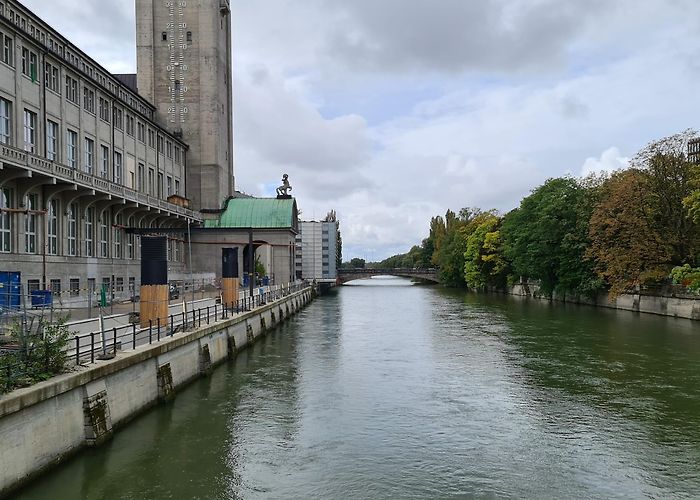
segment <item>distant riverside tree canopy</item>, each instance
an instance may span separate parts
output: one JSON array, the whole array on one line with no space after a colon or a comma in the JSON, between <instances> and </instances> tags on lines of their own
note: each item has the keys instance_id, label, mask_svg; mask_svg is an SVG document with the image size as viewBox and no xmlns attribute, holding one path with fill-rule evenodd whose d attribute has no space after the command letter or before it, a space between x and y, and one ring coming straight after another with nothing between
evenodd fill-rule
<instances>
[{"instance_id":1,"label":"distant riverside tree canopy","mask_svg":"<svg viewBox=\"0 0 700 500\"><path fill-rule=\"evenodd\" d=\"M368 265L374 268L439 268L441 281L451 286L498 290L521 281L537 282L543 294L568 293L592 296L606 290L613 296L643 285L684 284L690 291L700 289L700 167L687 159L688 142L698 136L694 130L687 130L678 134L651 142L635 155L628 168L609 174L592 175L581 179L568 176L549 179L523 199L518 207L505 214L477 208L463 208L458 213L451 210L430 219L428 237L405 253Z\"/></svg>"}]
</instances>

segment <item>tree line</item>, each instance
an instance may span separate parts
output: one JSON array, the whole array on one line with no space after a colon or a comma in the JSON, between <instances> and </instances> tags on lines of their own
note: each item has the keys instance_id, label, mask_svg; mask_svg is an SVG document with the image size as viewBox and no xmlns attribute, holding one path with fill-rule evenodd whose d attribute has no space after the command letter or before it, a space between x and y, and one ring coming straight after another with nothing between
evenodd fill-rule
<instances>
[{"instance_id":1,"label":"tree line","mask_svg":"<svg viewBox=\"0 0 700 500\"><path fill-rule=\"evenodd\" d=\"M697 136L692 129L652 142L639 151L624 170L579 178L568 176L548 179L522 200L518 207L505 214L478 208L464 208L431 218L429 236L404 254L395 255L381 262L368 264L373 267L439 268L441 281L449 286L501 290L523 280L539 282L541 293L548 295L566 292L593 297L605 290L614 296L639 286L674 282L696 291L700 289L700 199L700 167L688 160L688 142Z\"/></svg>"}]
</instances>

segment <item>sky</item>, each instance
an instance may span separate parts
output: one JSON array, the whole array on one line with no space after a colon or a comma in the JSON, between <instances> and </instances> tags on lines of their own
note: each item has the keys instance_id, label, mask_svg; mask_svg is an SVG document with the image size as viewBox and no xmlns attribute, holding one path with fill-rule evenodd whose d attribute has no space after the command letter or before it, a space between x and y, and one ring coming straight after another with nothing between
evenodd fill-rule
<instances>
[{"instance_id":1,"label":"sky","mask_svg":"<svg viewBox=\"0 0 700 500\"><path fill-rule=\"evenodd\" d=\"M237 189L256 196L273 196L283 174L287 173L304 220L319 220L330 210L338 212L345 260L355 257L376 260L404 252L427 236L430 217L467 206L509 211L547 178L622 168L646 142L700 125L697 90L700 79L700 2L691 0L332 0L231 0L233 23L234 141ZM27 0L23 3L113 73L136 72L134 4L130 0Z\"/></svg>"}]
</instances>

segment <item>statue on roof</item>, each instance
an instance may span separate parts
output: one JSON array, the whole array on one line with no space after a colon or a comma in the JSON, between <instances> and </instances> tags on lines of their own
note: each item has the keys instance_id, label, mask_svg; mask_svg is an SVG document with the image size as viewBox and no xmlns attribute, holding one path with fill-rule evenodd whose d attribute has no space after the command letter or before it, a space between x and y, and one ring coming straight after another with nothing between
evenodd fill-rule
<instances>
[{"instance_id":1,"label":"statue on roof","mask_svg":"<svg viewBox=\"0 0 700 500\"><path fill-rule=\"evenodd\" d=\"M282 179L282 185L278 187L276 191L278 198L288 198L292 196L289 193L292 189L288 179L288 174L284 173Z\"/></svg>"}]
</instances>

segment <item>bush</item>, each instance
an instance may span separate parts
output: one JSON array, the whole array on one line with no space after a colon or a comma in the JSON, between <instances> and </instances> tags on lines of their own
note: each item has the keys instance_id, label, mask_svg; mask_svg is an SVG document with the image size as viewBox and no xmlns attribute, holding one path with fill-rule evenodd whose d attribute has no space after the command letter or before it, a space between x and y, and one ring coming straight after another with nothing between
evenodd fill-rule
<instances>
[{"instance_id":1,"label":"bush","mask_svg":"<svg viewBox=\"0 0 700 500\"><path fill-rule=\"evenodd\" d=\"M12 336L19 341L19 350L6 353L0 355L0 392L7 392L19 387L27 386L50 378L55 375L62 373L66 370L67 354L66 347L72 335L63 319L55 323L42 322L39 329L39 334L28 336L21 335L21 326L17 324L12 328Z\"/></svg>"},{"instance_id":2,"label":"bush","mask_svg":"<svg viewBox=\"0 0 700 500\"><path fill-rule=\"evenodd\" d=\"M672 280L673 284L685 286L690 291L696 293L700 293L700 268L692 268L689 264L685 264L682 266L677 266L672 269L669 278Z\"/></svg>"}]
</instances>

